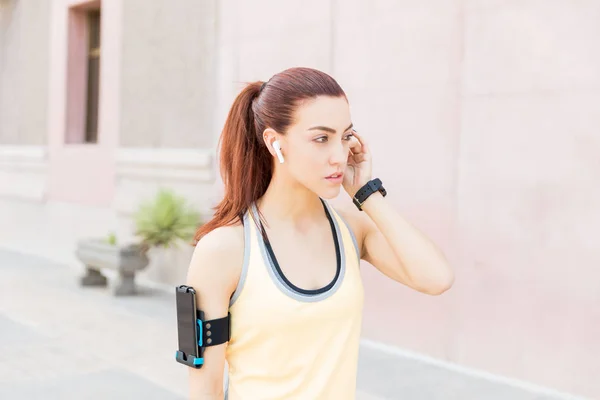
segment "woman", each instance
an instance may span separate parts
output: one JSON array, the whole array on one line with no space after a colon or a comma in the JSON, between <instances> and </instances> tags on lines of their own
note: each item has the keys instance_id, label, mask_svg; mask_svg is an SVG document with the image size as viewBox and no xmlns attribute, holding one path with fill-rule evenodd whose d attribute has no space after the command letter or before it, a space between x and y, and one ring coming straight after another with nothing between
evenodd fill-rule
<instances>
[{"instance_id":1,"label":"woman","mask_svg":"<svg viewBox=\"0 0 600 400\"><path fill-rule=\"evenodd\" d=\"M229 343L205 348L203 369L190 369L190 389L192 399L222 399L224 361L229 363L228 399L354 399L363 299L363 290L359 270L360 259L365 260L389 277L418 291L433 295L441 294L452 285L453 275L442 253L424 236L399 215L384 197L385 191L379 187L364 192L356 205L334 209L327 200L337 197L342 187L352 197L371 180L371 156L366 140L354 130L345 93L334 79L322 72L306 68L293 68L275 75L267 83L255 82L246 86L234 101L221 136L220 167L225 187L224 198L218 205L213 219L200 228L196 236L198 242L190 265L187 284L194 287L198 294L198 308L204 310L206 321L231 314L231 337Z\"/></svg>"}]
</instances>

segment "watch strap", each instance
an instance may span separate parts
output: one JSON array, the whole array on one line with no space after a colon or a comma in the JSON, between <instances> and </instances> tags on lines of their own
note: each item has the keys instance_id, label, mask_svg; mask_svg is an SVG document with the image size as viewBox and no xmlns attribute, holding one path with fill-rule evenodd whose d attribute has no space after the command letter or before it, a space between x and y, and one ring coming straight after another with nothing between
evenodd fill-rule
<instances>
[{"instance_id":1,"label":"watch strap","mask_svg":"<svg viewBox=\"0 0 600 400\"><path fill-rule=\"evenodd\" d=\"M385 198L387 191L383 188L381 180L378 178L376 178L371 180L361 187L356 193L353 198L353 202L361 212L362 210L362 205L367 199L371 195L376 192L380 192Z\"/></svg>"}]
</instances>

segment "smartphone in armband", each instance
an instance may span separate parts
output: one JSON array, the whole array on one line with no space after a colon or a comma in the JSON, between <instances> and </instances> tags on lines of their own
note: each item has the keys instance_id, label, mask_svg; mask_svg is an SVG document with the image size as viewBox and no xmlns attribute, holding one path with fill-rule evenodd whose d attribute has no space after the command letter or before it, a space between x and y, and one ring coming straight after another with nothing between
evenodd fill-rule
<instances>
[{"instance_id":1,"label":"smartphone in armband","mask_svg":"<svg viewBox=\"0 0 600 400\"><path fill-rule=\"evenodd\" d=\"M202 322L204 319L202 312L197 310L196 304L196 291L191 286L181 285L176 288L176 303L177 315L178 341L179 349L176 353L176 360L181 363L196 369L201 368L204 363L204 347L202 341L203 336L202 331Z\"/></svg>"}]
</instances>

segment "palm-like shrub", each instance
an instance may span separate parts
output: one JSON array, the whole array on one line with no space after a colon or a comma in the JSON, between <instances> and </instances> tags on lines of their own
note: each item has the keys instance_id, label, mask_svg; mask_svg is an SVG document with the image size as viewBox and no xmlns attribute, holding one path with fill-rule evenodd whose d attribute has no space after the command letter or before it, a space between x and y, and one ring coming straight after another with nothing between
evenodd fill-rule
<instances>
[{"instance_id":1,"label":"palm-like shrub","mask_svg":"<svg viewBox=\"0 0 600 400\"><path fill-rule=\"evenodd\" d=\"M167 247L176 246L178 242L185 241L189 242L193 237L196 230L201 223L200 214L185 203L185 199L166 189L161 189L153 201L142 203L139 208L134 217L136 229L135 234L141 238L142 246L146 249L153 247Z\"/></svg>"}]
</instances>

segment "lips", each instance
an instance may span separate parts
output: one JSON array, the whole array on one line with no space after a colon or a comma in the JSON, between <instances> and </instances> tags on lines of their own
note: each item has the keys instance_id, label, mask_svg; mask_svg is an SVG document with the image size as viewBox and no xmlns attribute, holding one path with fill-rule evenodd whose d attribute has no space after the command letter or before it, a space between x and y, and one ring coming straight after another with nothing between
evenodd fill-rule
<instances>
[{"instance_id":1,"label":"lips","mask_svg":"<svg viewBox=\"0 0 600 400\"><path fill-rule=\"evenodd\" d=\"M326 177L328 179L336 179L342 177L343 174L341 173L336 173L332 174Z\"/></svg>"}]
</instances>

